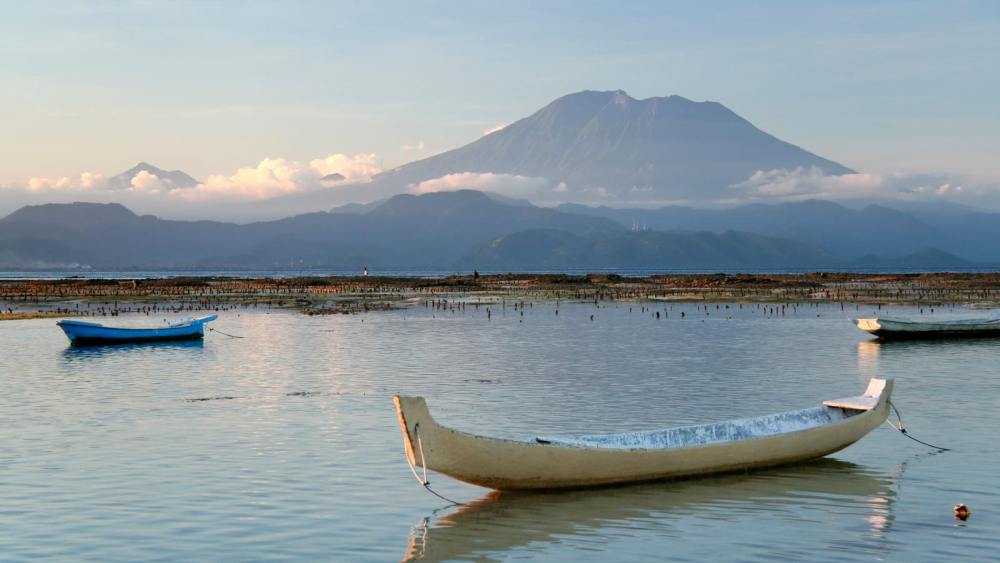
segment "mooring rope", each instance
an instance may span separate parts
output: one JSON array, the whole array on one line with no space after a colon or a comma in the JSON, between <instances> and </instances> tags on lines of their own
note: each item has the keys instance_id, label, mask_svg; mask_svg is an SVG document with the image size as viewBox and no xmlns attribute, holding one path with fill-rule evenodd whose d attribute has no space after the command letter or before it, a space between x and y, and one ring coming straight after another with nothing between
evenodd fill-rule
<instances>
[{"instance_id":1,"label":"mooring rope","mask_svg":"<svg viewBox=\"0 0 1000 563\"><path fill-rule=\"evenodd\" d=\"M205 327L209 330L232 338L236 338L241 339L246 337L243 336L239 336L230 334L223 332L211 327Z\"/></svg>"},{"instance_id":2,"label":"mooring rope","mask_svg":"<svg viewBox=\"0 0 1000 563\"><path fill-rule=\"evenodd\" d=\"M414 433L417 439L418 449L421 459L421 465L423 472L423 477L422 479L416 470L415 464L410 461L410 455L405 456L407 463L416 480L428 491L439 498L456 506L462 506L463 504L448 498L433 490L430 485L427 475L427 464L424 452L422 446L422 441L419 434L419 423L414 426ZM406 438L404 435L404 443Z\"/></svg>"},{"instance_id":3,"label":"mooring rope","mask_svg":"<svg viewBox=\"0 0 1000 563\"><path fill-rule=\"evenodd\" d=\"M909 434L905 428L899 411L892 401L889 401L889 405L896 414L899 425L894 425L887 417L886 423L891 427L898 431L906 437L919 443L938 450L942 452L951 450L948 448L940 447L918 439Z\"/></svg>"}]
</instances>

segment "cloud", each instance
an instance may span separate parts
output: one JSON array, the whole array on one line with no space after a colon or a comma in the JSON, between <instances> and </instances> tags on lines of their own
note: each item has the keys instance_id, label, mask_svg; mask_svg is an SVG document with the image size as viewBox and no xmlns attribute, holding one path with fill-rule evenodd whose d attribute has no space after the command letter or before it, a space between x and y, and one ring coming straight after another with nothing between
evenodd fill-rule
<instances>
[{"instance_id":1,"label":"cloud","mask_svg":"<svg viewBox=\"0 0 1000 563\"><path fill-rule=\"evenodd\" d=\"M510 124L502 123L498 123L491 128L483 132L483 136L485 136L501 130L507 127Z\"/></svg>"},{"instance_id":2,"label":"cloud","mask_svg":"<svg viewBox=\"0 0 1000 563\"><path fill-rule=\"evenodd\" d=\"M156 175L144 170L142 170L131 179L129 191L144 193L160 193L168 189L168 183Z\"/></svg>"},{"instance_id":3,"label":"cloud","mask_svg":"<svg viewBox=\"0 0 1000 563\"><path fill-rule=\"evenodd\" d=\"M99 185L104 179L103 175L95 173L87 172L83 172L80 177L80 184L82 188L87 189L91 189Z\"/></svg>"},{"instance_id":4,"label":"cloud","mask_svg":"<svg viewBox=\"0 0 1000 563\"><path fill-rule=\"evenodd\" d=\"M296 162L281 158L265 158L255 167L247 167L241 168L231 175L211 175L202 183L195 187L182 191L175 191L170 194L186 199L199 200L213 198L261 199L304 190L306 185L319 184L320 174L314 169Z\"/></svg>"},{"instance_id":5,"label":"cloud","mask_svg":"<svg viewBox=\"0 0 1000 563\"><path fill-rule=\"evenodd\" d=\"M203 182L191 188L177 188L169 180L143 170L131 178L127 191L133 193L187 200L224 199L247 200L264 199L290 193L322 189L369 181L372 176L382 171L382 164L375 154L365 153L350 155L335 153L325 157L303 162L282 158L265 158L254 167L243 167L230 174L212 174ZM8 191L22 191L37 194L71 192L108 193L109 189L102 174L84 172L78 178L66 177L55 178L39 177L32 178L23 186L2 188ZM337 181L322 181L323 177L334 173L342 175L344 179Z\"/></svg>"},{"instance_id":6,"label":"cloud","mask_svg":"<svg viewBox=\"0 0 1000 563\"><path fill-rule=\"evenodd\" d=\"M89 172L84 172L78 178L62 177L58 178L36 177L29 179L24 189L32 193L85 191L97 187L103 179L102 175Z\"/></svg>"},{"instance_id":7,"label":"cloud","mask_svg":"<svg viewBox=\"0 0 1000 563\"><path fill-rule=\"evenodd\" d=\"M416 152L423 151L425 147L424 141L422 140L415 144L405 144L400 147L402 151L411 152Z\"/></svg>"},{"instance_id":8,"label":"cloud","mask_svg":"<svg viewBox=\"0 0 1000 563\"><path fill-rule=\"evenodd\" d=\"M590 194L598 198L605 199L609 198L611 194L605 187L599 186L594 187L590 187L583 190L586 194Z\"/></svg>"},{"instance_id":9,"label":"cloud","mask_svg":"<svg viewBox=\"0 0 1000 563\"><path fill-rule=\"evenodd\" d=\"M552 188L558 191L558 186L553 186L553 182L547 178L541 177L532 177L508 174L486 173L463 172L446 175L438 178L423 181L418 184L410 186L410 191L419 194L466 189L489 191L511 196L523 196L536 194L541 191Z\"/></svg>"},{"instance_id":10,"label":"cloud","mask_svg":"<svg viewBox=\"0 0 1000 563\"><path fill-rule=\"evenodd\" d=\"M212 175L196 187L183 190L171 190L169 195L191 200L218 199L259 200L294 193L318 190L343 184L367 181L383 169L376 155L368 153L358 154L353 156L337 153L305 163L282 158L265 158L255 167L240 168L232 175ZM343 180L332 182L323 182L322 177L335 173L344 176Z\"/></svg>"},{"instance_id":11,"label":"cloud","mask_svg":"<svg viewBox=\"0 0 1000 563\"><path fill-rule=\"evenodd\" d=\"M343 175L348 182L366 181L383 170L380 160L372 153L361 153L352 156L336 152L322 159L315 159L309 162L309 166L319 173L320 177L335 173Z\"/></svg>"},{"instance_id":12,"label":"cloud","mask_svg":"<svg viewBox=\"0 0 1000 563\"><path fill-rule=\"evenodd\" d=\"M837 175L825 175L821 169L813 167L807 169L801 167L792 169L759 170L744 181L729 187L743 193L744 197L752 199L766 199L789 200L812 198L834 199L846 199L866 197L902 197L922 195L932 196L956 195L963 192L963 187L952 182L941 176L923 174L915 175L898 173L887 175L864 173Z\"/></svg>"}]
</instances>

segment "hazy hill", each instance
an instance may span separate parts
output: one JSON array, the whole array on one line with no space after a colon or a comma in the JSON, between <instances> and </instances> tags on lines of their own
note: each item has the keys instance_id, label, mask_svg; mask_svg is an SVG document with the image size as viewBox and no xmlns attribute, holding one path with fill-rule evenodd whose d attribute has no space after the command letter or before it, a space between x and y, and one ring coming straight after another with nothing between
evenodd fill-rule
<instances>
[{"instance_id":1,"label":"hazy hill","mask_svg":"<svg viewBox=\"0 0 1000 563\"><path fill-rule=\"evenodd\" d=\"M843 261L815 245L789 240L732 231L720 234L704 232L622 232L608 235L582 236L551 230L530 230L507 235L480 246L462 260L466 266L494 269L565 269L569 268L690 270L695 269L753 270L768 269L787 269L791 263L797 268L813 269L838 267Z\"/></svg>"},{"instance_id":2,"label":"hazy hill","mask_svg":"<svg viewBox=\"0 0 1000 563\"><path fill-rule=\"evenodd\" d=\"M51 240L24 237L14 239L0 240L0 270L20 270L24 269L41 270L55 270L80 268L93 262L92 258L79 250Z\"/></svg>"},{"instance_id":3,"label":"hazy hill","mask_svg":"<svg viewBox=\"0 0 1000 563\"><path fill-rule=\"evenodd\" d=\"M280 220L243 225L206 221L170 221L151 216L139 216L120 205L83 203L28 206L0 220L0 241L4 244L6 268L31 266L43 263L80 263L108 269L210 267L263 268L379 265L448 268L472 246L520 230L550 228L577 234L626 230L609 219L571 214L537 207L501 203L478 191L395 196L363 214L344 212L322 212L300 215ZM38 241L52 242L51 252Z\"/></svg>"},{"instance_id":4,"label":"hazy hill","mask_svg":"<svg viewBox=\"0 0 1000 563\"><path fill-rule=\"evenodd\" d=\"M803 202L772 204L756 204L727 209L701 209L673 206L654 209L620 209L574 205L562 205L557 209L577 214L585 214L613 219L624 226L636 224L657 230L699 230L715 232L734 230L803 241L818 245L835 255L847 258L872 254L896 256L910 254L927 247L935 246L965 255L961 248L954 248L949 241L950 234L921 218L880 205L869 205L861 209L852 209L833 202L813 200ZM1000 236L1000 221L993 220L995 232ZM996 252L994 260L1000 260L1000 252Z\"/></svg>"},{"instance_id":5,"label":"hazy hill","mask_svg":"<svg viewBox=\"0 0 1000 563\"><path fill-rule=\"evenodd\" d=\"M872 269L912 269L942 271L946 271L954 269L961 270L976 266L976 263L964 259L934 247L927 247L911 254L899 257L889 258L872 255L862 256L851 263L859 268Z\"/></svg>"},{"instance_id":6,"label":"hazy hill","mask_svg":"<svg viewBox=\"0 0 1000 563\"><path fill-rule=\"evenodd\" d=\"M579 207L579 213L533 206L522 201L498 199L473 190L419 195L399 195L378 203L243 225L209 221L170 221L148 215L140 216L117 204L51 204L25 207L0 220L0 268L13 269L90 267L110 270L212 268L262 269L307 268L393 268L448 269L456 267L490 269L645 268L691 270L866 268L952 268L973 266L960 254L921 246L904 253L888 253L871 244L864 252L838 253L792 229L786 237L724 229L717 231L679 228L677 223L663 223L671 229L632 232L618 220L592 214L609 211ZM835 238L849 225L835 225L852 211L817 203L802 207L833 215L832 222L815 230ZM776 209L756 210L752 213L777 213ZM908 225L905 213L898 224Z\"/></svg>"}]
</instances>

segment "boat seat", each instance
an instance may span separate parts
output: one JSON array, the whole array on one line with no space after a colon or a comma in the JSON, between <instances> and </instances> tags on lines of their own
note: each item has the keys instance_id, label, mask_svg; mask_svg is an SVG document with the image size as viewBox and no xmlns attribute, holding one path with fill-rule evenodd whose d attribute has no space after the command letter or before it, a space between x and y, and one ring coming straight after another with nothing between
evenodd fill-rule
<instances>
[{"instance_id":1,"label":"boat seat","mask_svg":"<svg viewBox=\"0 0 1000 563\"><path fill-rule=\"evenodd\" d=\"M866 411L871 410L877 406L879 397L875 397L866 395L858 396L837 399L824 401L823 405L828 407L862 411Z\"/></svg>"}]
</instances>

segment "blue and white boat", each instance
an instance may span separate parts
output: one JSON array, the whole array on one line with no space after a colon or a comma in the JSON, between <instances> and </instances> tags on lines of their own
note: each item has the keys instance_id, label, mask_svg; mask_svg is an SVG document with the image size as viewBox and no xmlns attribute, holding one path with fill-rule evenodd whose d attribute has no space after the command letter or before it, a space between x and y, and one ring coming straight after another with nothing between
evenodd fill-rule
<instances>
[{"instance_id":1,"label":"blue and white boat","mask_svg":"<svg viewBox=\"0 0 1000 563\"><path fill-rule=\"evenodd\" d=\"M203 338L206 324L217 319L217 315L210 315L179 322L156 328L140 328L107 326L97 323L73 320L61 320L57 324L64 332L73 345L126 343L197 339Z\"/></svg>"}]
</instances>

